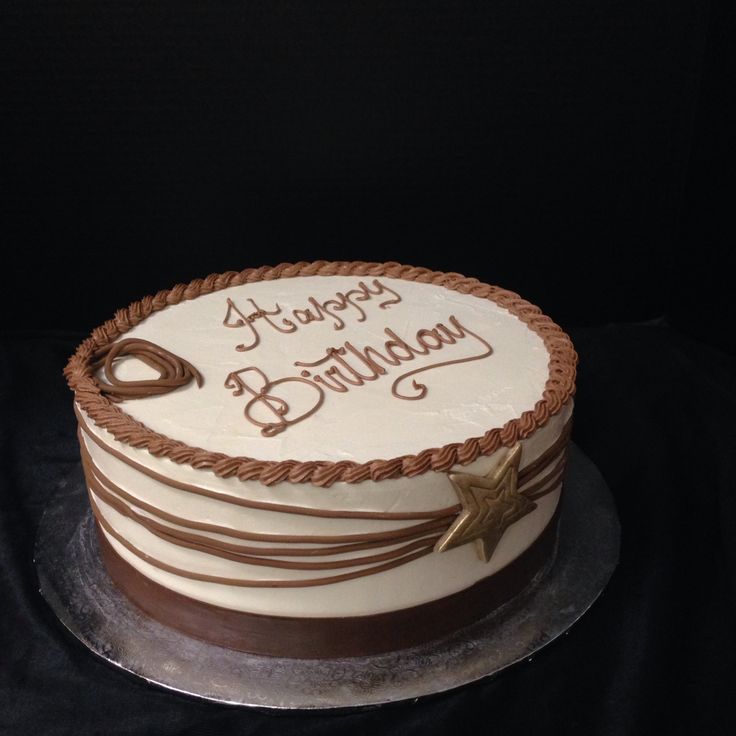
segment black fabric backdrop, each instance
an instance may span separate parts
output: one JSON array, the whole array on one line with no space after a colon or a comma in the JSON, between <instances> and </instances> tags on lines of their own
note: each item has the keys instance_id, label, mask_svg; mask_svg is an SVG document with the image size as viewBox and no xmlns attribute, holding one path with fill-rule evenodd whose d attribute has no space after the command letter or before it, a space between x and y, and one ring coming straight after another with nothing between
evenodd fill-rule
<instances>
[{"instance_id":1,"label":"black fabric backdrop","mask_svg":"<svg viewBox=\"0 0 736 736\"><path fill-rule=\"evenodd\" d=\"M734 33L729 0L499 0L483 2L347 0L142 3L132 0L49 3L32 0L0 1L0 77L2 169L6 183L0 236L18 256L13 284L35 284L35 296L16 310L13 287L0 289L2 314L16 326L87 330L136 297L210 273L285 260L344 259L393 260L464 272L517 291L566 324L593 324L667 316L685 329L732 349L735 341L703 318L712 302L723 225L733 237L733 218L718 206L732 178L734 120L725 110L735 82L723 72ZM69 280L88 284L83 292L68 290Z\"/></svg>"},{"instance_id":2,"label":"black fabric backdrop","mask_svg":"<svg viewBox=\"0 0 736 736\"><path fill-rule=\"evenodd\" d=\"M724 70L734 34L726 0L522 0L518 2L273 2L142 4L133 1L44 3L0 2L1 154L0 242L4 248L0 377L2 471L0 480L0 734L402 733L732 733L736 660L735 330L730 276L720 257L734 242L733 218L722 197L732 183L732 119L726 105L734 87ZM67 357L82 336L132 299L211 272L314 258L393 260L466 273L520 292L570 330L581 357L574 440L595 461L615 494L623 530L621 563L605 595L562 641L497 679L424 701L345 716L271 716L193 702L136 682L100 662L64 634L38 593L30 554L45 501L68 479L78 461L71 401L60 374Z\"/></svg>"}]
</instances>

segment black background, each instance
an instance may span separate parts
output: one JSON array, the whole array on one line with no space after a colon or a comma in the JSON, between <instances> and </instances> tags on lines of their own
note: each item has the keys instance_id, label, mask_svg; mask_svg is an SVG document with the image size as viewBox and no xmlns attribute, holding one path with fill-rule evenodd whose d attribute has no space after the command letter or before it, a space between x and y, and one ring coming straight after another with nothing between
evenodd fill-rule
<instances>
[{"instance_id":1,"label":"black background","mask_svg":"<svg viewBox=\"0 0 736 736\"><path fill-rule=\"evenodd\" d=\"M1 239L17 259L3 314L7 326L91 329L132 299L205 274L282 261L325 259L393 260L467 273L518 291L566 325L667 317L733 351L733 342L707 320L720 253L731 248L735 233L724 195L730 176L732 119L723 110L733 92L723 69L730 43L726 2L694 0L636 2L576 0L477 3L367 2L176 3L3 3L2 42L5 195ZM14 288L34 283L34 293L18 310Z\"/></svg>"},{"instance_id":2,"label":"black background","mask_svg":"<svg viewBox=\"0 0 736 736\"><path fill-rule=\"evenodd\" d=\"M4 467L2 566L11 614L0 662L7 732L207 733L229 728L249 733L466 732L475 717L502 733L635 733L662 723L672 732L715 732L732 722L729 679L734 673L733 428L735 347L730 277L722 259L733 248L731 79L725 72L734 26L725 0L417 2L119 3L0 2L0 74L2 78L2 279ZM623 560L608 594L570 636L533 663L492 683L432 701L343 719L276 719L190 703L136 684L102 666L64 637L35 595L30 548L49 487L75 470L73 424L60 370L77 340L132 299L208 273L278 262L321 259L398 261L465 273L519 292L570 330L582 357L575 440L600 466L617 499L624 529Z\"/></svg>"}]
</instances>

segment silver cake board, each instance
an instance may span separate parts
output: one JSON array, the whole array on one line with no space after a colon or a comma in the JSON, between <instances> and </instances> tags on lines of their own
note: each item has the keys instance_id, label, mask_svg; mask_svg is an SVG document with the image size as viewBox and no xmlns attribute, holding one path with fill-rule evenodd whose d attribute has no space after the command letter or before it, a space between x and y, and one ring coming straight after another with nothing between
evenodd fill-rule
<instances>
[{"instance_id":1,"label":"silver cake board","mask_svg":"<svg viewBox=\"0 0 736 736\"><path fill-rule=\"evenodd\" d=\"M485 618L445 638L412 648L368 657L316 660L264 657L226 649L194 639L154 621L129 602L113 585L102 563L81 470L70 485L50 501L41 522L34 550L41 593L64 626L90 650L111 664L154 685L206 700L267 710L364 708L437 694L489 677L516 663L527 660L564 633L589 609L606 585L618 561L620 529L612 495L593 463L576 447L572 445L566 478L556 558L521 594Z\"/></svg>"}]
</instances>

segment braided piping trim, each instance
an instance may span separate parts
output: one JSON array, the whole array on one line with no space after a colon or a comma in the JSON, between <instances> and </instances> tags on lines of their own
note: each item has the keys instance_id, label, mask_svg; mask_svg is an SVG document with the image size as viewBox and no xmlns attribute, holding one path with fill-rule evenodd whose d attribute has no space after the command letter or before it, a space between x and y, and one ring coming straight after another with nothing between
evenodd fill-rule
<instances>
[{"instance_id":1,"label":"braided piping trim","mask_svg":"<svg viewBox=\"0 0 736 736\"><path fill-rule=\"evenodd\" d=\"M116 312L114 317L95 329L78 347L64 369L64 375L80 407L97 425L111 433L116 440L133 447L145 449L156 457L165 457L177 463L211 471L219 477L253 480L269 485L285 481L327 487L338 481L353 484L368 480L376 481L403 476L412 477L431 471L446 471L458 464L465 465L504 446L508 447L529 436L553 415L557 414L574 394L577 355L567 334L538 308L514 293L456 273L448 273L394 263L314 261L280 265L212 275L147 296ZM493 301L517 317L542 339L549 353L549 374L541 397L534 407L499 428L492 428L482 436L389 459L377 459L361 463L352 461L265 461L242 456L232 456L191 446L158 433L131 417L102 393L94 377L93 365L95 354L155 312L178 303L233 286L261 281L317 275L387 277L432 284Z\"/></svg>"}]
</instances>

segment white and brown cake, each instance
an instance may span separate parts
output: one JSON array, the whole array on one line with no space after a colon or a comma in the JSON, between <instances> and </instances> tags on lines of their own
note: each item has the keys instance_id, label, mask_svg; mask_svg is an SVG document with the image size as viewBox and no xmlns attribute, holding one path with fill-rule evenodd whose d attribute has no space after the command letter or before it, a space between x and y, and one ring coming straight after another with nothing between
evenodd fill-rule
<instances>
[{"instance_id":1,"label":"white and brown cake","mask_svg":"<svg viewBox=\"0 0 736 736\"><path fill-rule=\"evenodd\" d=\"M196 637L246 651L288 657L327 657L361 655L406 647L444 635L480 617L521 591L550 562L554 549L573 404L576 355L568 336L538 309L515 294L459 275L390 263L320 262L282 265L214 275L138 301L95 330L69 361L65 373L75 396L82 460L105 563L113 580L131 600L151 616Z\"/></svg>"}]
</instances>

